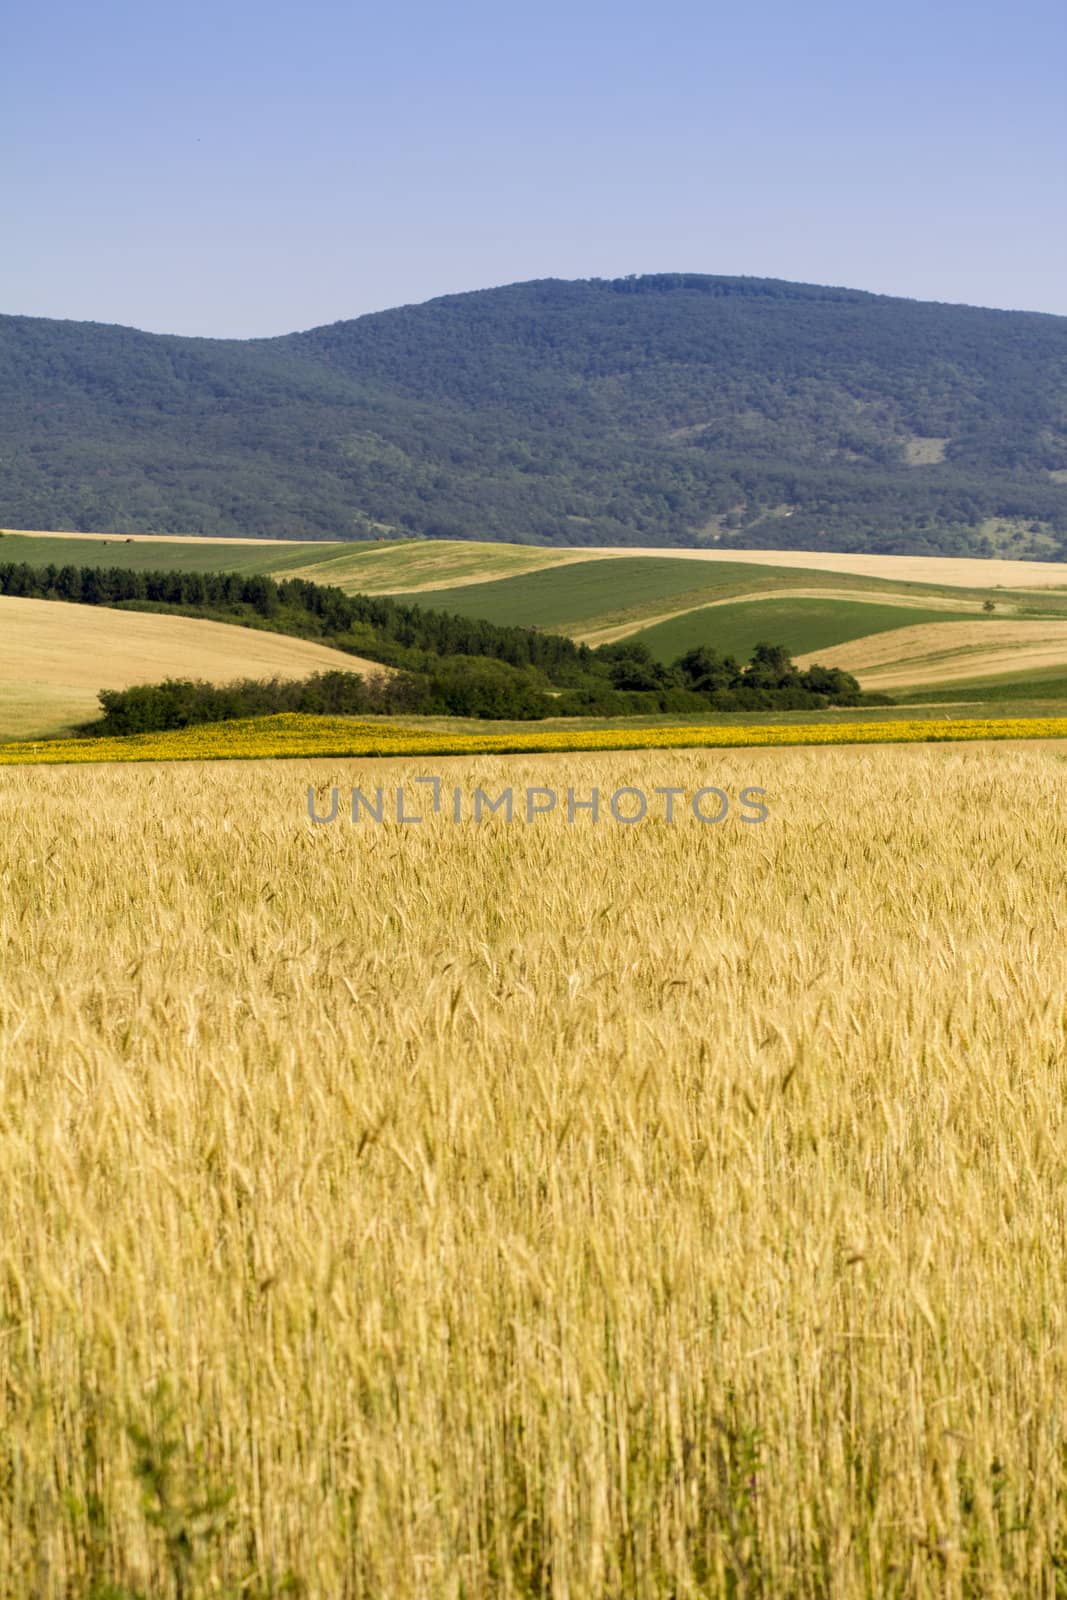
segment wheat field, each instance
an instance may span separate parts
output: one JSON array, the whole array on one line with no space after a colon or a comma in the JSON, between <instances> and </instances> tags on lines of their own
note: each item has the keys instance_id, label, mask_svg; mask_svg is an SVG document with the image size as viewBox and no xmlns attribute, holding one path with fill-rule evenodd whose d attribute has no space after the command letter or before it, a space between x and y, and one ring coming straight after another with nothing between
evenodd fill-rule
<instances>
[{"instance_id":1,"label":"wheat field","mask_svg":"<svg viewBox=\"0 0 1067 1600\"><path fill-rule=\"evenodd\" d=\"M586 559L597 556L669 555L676 558L709 561L739 562L860 575L875 579L977 588L1037 589L1067 586L1067 562L1050 562L999 557L994 558L893 555L788 549L780 550L758 549L604 546L582 548Z\"/></svg>"},{"instance_id":2,"label":"wheat field","mask_svg":"<svg viewBox=\"0 0 1067 1600\"><path fill-rule=\"evenodd\" d=\"M809 666L817 656L821 663L855 673L865 688L890 690L906 686L937 685L995 674L999 671L1032 671L1036 676L1067 664L1067 621L1059 619L1013 620L983 619L914 624L798 656L798 662Z\"/></svg>"},{"instance_id":3,"label":"wheat field","mask_svg":"<svg viewBox=\"0 0 1067 1600\"><path fill-rule=\"evenodd\" d=\"M790 749L0 770L0 1557L4 1600L293 1595L424 1600L1060 1596L1067 1581L1067 960L1065 745ZM597 787L764 788L768 820L701 825L682 802L676 822L452 820L447 805L417 826L346 820L351 786L406 784L433 772L450 788ZM308 787L318 808L340 792L336 823L309 820Z\"/></svg>"},{"instance_id":4,"label":"wheat field","mask_svg":"<svg viewBox=\"0 0 1067 1600\"><path fill-rule=\"evenodd\" d=\"M196 677L223 684L241 677L299 678L330 670L374 673L391 670L310 640L204 619L1 595L0 600L0 739L45 737L99 716L98 692L175 677Z\"/></svg>"}]
</instances>

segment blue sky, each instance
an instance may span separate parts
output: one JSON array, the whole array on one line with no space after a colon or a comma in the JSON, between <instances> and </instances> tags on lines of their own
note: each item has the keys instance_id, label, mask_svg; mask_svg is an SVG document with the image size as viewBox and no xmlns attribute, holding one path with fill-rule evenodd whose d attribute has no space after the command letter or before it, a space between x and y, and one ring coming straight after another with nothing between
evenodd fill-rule
<instances>
[{"instance_id":1,"label":"blue sky","mask_svg":"<svg viewBox=\"0 0 1067 1600\"><path fill-rule=\"evenodd\" d=\"M535 277L582 277L673 270L769 275L936 299L1067 313L1067 6L1040 1L993 7L908 1L873 10L854 4L589 3L365 4L103 0L92 5L11 0L0 53L0 311L125 323L158 331L233 336L279 333L443 294Z\"/></svg>"}]
</instances>

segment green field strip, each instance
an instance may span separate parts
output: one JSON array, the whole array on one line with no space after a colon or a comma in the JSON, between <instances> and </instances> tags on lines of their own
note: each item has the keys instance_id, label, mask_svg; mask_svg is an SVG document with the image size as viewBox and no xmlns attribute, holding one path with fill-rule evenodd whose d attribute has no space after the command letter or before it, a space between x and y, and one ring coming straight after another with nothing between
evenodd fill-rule
<instances>
[{"instance_id":1,"label":"green field strip","mask_svg":"<svg viewBox=\"0 0 1067 1600\"><path fill-rule=\"evenodd\" d=\"M567 629L611 626L645 608L661 609L663 601L675 601L682 607L691 599L704 600L778 587L827 586L826 575L804 569L759 568L743 563L710 563L698 574L693 561L655 557L614 557L567 564L459 589L431 591L423 595L394 592L395 598L497 623ZM871 588L867 580L859 580L858 587Z\"/></svg>"},{"instance_id":2,"label":"green field strip","mask_svg":"<svg viewBox=\"0 0 1067 1600\"><path fill-rule=\"evenodd\" d=\"M1023 597L1009 599L999 592L876 578L806 568L765 566L739 562L703 563L672 556L610 557L570 563L456 588L420 592L391 589L393 599L493 622L550 628L586 635L661 618L665 609L689 612L715 601L744 596L786 594L801 589L855 591L857 596L884 595L887 601L925 602L913 620L927 620L937 615L930 602L941 602L946 612L956 616L992 597L1001 615L1018 614ZM1026 615L1067 616L1067 606L1054 600L1046 606L1032 606L1033 595L1026 595Z\"/></svg>"},{"instance_id":3,"label":"green field strip","mask_svg":"<svg viewBox=\"0 0 1067 1600\"><path fill-rule=\"evenodd\" d=\"M797 656L906 626L962 620L960 612L903 606L883 605L873 602L779 596L707 607L687 613L629 636L646 645L657 659L669 663L693 647L708 646L724 654L746 659L756 644L765 641L781 645Z\"/></svg>"},{"instance_id":4,"label":"green field strip","mask_svg":"<svg viewBox=\"0 0 1067 1600\"><path fill-rule=\"evenodd\" d=\"M995 704L1037 700L1067 701L1067 670L1052 674L1036 674L1031 670L956 680L930 688L911 687L886 691L900 704L927 703L953 703L965 697L976 702Z\"/></svg>"}]
</instances>

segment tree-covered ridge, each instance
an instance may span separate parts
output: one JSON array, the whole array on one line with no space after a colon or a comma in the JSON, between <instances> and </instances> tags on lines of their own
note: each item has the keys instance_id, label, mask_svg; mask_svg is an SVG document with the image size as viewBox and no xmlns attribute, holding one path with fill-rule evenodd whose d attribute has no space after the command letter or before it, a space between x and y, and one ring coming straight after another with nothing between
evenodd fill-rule
<instances>
[{"instance_id":1,"label":"tree-covered ridge","mask_svg":"<svg viewBox=\"0 0 1067 1600\"><path fill-rule=\"evenodd\" d=\"M581 543L677 544L711 536L726 544L981 554L994 522L1017 533L1013 554L1064 554L1067 544L1067 429L1067 318L943 305L768 280L662 275L610 281L542 281L451 297L275 339L241 342L174 338L97 325L0 317L0 519L8 526L358 537L385 528L416 534Z\"/></svg>"}]
</instances>

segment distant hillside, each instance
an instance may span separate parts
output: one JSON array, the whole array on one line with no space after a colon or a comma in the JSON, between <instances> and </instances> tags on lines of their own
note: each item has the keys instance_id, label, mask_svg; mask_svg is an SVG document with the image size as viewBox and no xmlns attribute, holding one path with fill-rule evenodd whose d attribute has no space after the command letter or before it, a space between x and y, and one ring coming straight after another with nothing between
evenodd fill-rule
<instances>
[{"instance_id":1,"label":"distant hillside","mask_svg":"<svg viewBox=\"0 0 1067 1600\"><path fill-rule=\"evenodd\" d=\"M241 342L156 336L114 326L0 317L0 525L18 527L362 538L385 532L561 544L680 544L1028 556L1067 556L1067 318L943 305L764 280L673 275L608 281L544 281L455 296L281 338Z\"/></svg>"}]
</instances>

